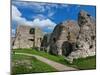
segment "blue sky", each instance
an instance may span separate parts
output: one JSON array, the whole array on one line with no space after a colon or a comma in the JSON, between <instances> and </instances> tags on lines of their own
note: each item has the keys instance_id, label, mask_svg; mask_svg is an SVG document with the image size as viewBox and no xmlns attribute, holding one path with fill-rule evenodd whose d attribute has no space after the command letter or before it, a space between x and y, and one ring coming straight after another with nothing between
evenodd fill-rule
<instances>
[{"instance_id":1,"label":"blue sky","mask_svg":"<svg viewBox=\"0 0 100 75\"><path fill-rule=\"evenodd\" d=\"M96 17L96 13L95 10L96 12L95 6L81 5L64 4L48 3L31 2L16 1L12 1L12 30L13 34L15 33L16 29L17 26L20 25L28 25L33 27L37 26L41 28L44 32L52 32L53 28L58 24L64 21L69 20L77 20L78 14L80 10L83 10L87 12L95 18Z\"/></svg>"}]
</instances>

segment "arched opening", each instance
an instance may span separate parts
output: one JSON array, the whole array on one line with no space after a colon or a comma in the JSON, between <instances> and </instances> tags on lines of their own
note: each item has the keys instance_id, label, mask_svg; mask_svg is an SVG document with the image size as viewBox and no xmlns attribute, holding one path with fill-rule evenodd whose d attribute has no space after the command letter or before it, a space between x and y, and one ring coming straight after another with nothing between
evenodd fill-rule
<instances>
[{"instance_id":1,"label":"arched opening","mask_svg":"<svg viewBox=\"0 0 100 75\"><path fill-rule=\"evenodd\" d=\"M54 44L56 42L56 38L54 36L53 40Z\"/></svg>"},{"instance_id":2,"label":"arched opening","mask_svg":"<svg viewBox=\"0 0 100 75\"><path fill-rule=\"evenodd\" d=\"M95 36L91 36L91 39L94 40L95 40Z\"/></svg>"},{"instance_id":3,"label":"arched opening","mask_svg":"<svg viewBox=\"0 0 100 75\"><path fill-rule=\"evenodd\" d=\"M89 49L90 47L90 49L93 48L93 45L90 45Z\"/></svg>"},{"instance_id":4,"label":"arched opening","mask_svg":"<svg viewBox=\"0 0 100 75\"><path fill-rule=\"evenodd\" d=\"M42 42L42 38L40 38L40 42Z\"/></svg>"},{"instance_id":5,"label":"arched opening","mask_svg":"<svg viewBox=\"0 0 100 75\"><path fill-rule=\"evenodd\" d=\"M31 34L35 34L35 29L34 28L30 28L29 34L30 33Z\"/></svg>"},{"instance_id":6,"label":"arched opening","mask_svg":"<svg viewBox=\"0 0 100 75\"><path fill-rule=\"evenodd\" d=\"M70 37L70 32L68 32L68 34L67 39L70 40L71 36Z\"/></svg>"},{"instance_id":7,"label":"arched opening","mask_svg":"<svg viewBox=\"0 0 100 75\"><path fill-rule=\"evenodd\" d=\"M73 48L73 44L69 43L71 42L66 41L64 43L63 41L62 48L62 53L64 56L68 56L73 50L74 46Z\"/></svg>"}]
</instances>

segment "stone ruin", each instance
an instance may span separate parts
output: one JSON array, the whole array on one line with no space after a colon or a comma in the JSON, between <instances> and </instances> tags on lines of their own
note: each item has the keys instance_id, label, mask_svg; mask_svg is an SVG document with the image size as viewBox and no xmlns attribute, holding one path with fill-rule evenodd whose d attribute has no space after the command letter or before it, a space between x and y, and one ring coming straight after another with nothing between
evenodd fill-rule
<instances>
[{"instance_id":1,"label":"stone ruin","mask_svg":"<svg viewBox=\"0 0 100 75\"><path fill-rule=\"evenodd\" d=\"M51 35L50 41L49 44L50 48L49 50L51 51L48 51L52 54L58 55L62 55L67 56L67 60L73 61L73 59L75 59L83 57L91 56L95 55L96 45L96 31L95 33L96 26L95 19L90 15L86 12L84 11L80 11L78 15L78 23L74 21L67 21L63 22L56 26L52 34Z\"/></svg>"},{"instance_id":2,"label":"stone ruin","mask_svg":"<svg viewBox=\"0 0 100 75\"><path fill-rule=\"evenodd\" d=\"M85 11L81 11L78 16L78 24L80 28L79 33L79 35L77 37L76 46L76 50L72 52L71 52L67 58L71 61L71 60L84 57L93 56L97 53L95 53L96 51L96 29L95 31L96 27L96 23L94 18L86 12Z\"/></svg>"},{"instance_id":3,"label":"stone ruin","mask_svg":"<svg viewBox=\"0 0 100 75\"><path fill-rule=\"evenodd\" d=\"M95 20L91 15L84 11L80 11L78 15L78 21L75 21L71 20L65 21L57 25L56 26L51 34L47 34L43 35L43 33L40 28L34 28L27 26L20 25L17 29L16 36L16 37L13 44L13 48L28 48L35 47L39 49L50 53L56 55L62 55L67 57L66 59L70 61L74 61L72 60L74 59L90 56L94 56L96 51L95 52L96 48L96 24ZM30 30L32 30L32 32L30 35Z\"/></svg>"},{"instance_id":4,"label":"stone ruin","mask_svg":"<svg viewBox=\"0 0 100 75\"><path fill-rule=\"evenodd\" d=\"M50 44L50 53L57 55L66 55L66 56L73 50L71 49L74 44L76 41L77 36L79 31L79 27L77 23L74 21L66 21L56 26L52 34L51 33Z\"/></svg>"},{"instance_id":5,"label":"stone ruin","mask_svg":"<svg viewBox=\"0 0 100 75\"><path fill-rule=\"evenodd\" d=\"M36 48L40 48L41 44L41 41L43 37L43 34L40 28L37 27L33 28L29 26L21 25L19 26L18 26L16 31L16 35L15 40L14 38L12 45L13 43L13 49L20 48L30 48L35 47ZM32 32L32 33L31 34L31 32Z\"/></svg>"},{"instance_id":6,"label":"stone ruin","mask_svg":"<svg viewBox=\"0 0 100 75\"><path fill-rule=\"evenodd\" d=\"M47 52L49 52L49 44L51 33L47 33L49 34L45 34L43 37L41 44L41 50Z\"/></svg>"}]
</instances>

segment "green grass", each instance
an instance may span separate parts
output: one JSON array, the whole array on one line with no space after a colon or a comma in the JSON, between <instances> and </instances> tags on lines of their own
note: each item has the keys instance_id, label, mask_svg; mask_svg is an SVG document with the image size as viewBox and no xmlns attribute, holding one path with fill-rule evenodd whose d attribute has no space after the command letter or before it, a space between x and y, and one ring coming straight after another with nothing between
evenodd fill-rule
<instances>
[{"instance_id":1,"label":"green grass","mask_svg":"<svg viewBox=\"0 0 100 75\"><path fill-rule=\"evenodd\" d=\"M47 64L44 63L38 60L34 57L31 57L23 55L12 54L12 75L21 74L34 73L48 72L50 72L57 71L57 70Z\"/></svg>"},{"instance_id":2,"label":"green grass","mask_svg":"<svg viewBox=\"0 0 100 75\"><path fill-rule=\"evenodd\" d=\"M77 68L82 70L89 69L95 69L96 67L96 63L95 59L96 61L96 56L95 56L84 58L77 59L73 61L74 62L70 64L67 60L63 59L66 58L64 56L60 56L52 55L48 53L42 52L44 51L40 51L29 49L14 49L15 52L20 52L24 53L35 54L41 56L42 56L49 59L60 63L65 65Z\"/></svg>"},{"instance_id":3,"label":"green grass","mask_svg":"<svg viewBox=\"0 0 100 75\"><path fill-rule=\"evenodd\" d=\"M91 69L95 69L96 67L96 56L90 56L92 57L82 58L81 58L74 60L72 64L76 65L77 67L78 68L82 70Z\"/></svg>"},{"instance_id":4,"label":"green grass","mask_svg":"<svg viewBox=\"0 0 100 75\"><path fill-rule=\"evenodd\" d=\"M22 53L20 52L24 53L35 54L41 56L42 56L51 60L61 63L66 65L67 64L69 63L64 59L64 56L51 55L51 54L41 51L34 50L30 49L14 49L15 52L19 52Z\"/></svg>"}]
</instances>

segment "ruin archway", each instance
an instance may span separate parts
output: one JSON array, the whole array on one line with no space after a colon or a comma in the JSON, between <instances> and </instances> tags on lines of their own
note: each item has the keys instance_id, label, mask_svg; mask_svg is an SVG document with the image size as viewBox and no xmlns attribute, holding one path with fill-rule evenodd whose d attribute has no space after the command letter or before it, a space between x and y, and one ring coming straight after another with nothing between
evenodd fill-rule
<instances>
[{"instance_id":1,"label":"ruin archway","mask_svg":"<svg viewBox=\"0 0 100 75\"><path fill-rule=\"evenodd\" d=\"M67 41L65 41L64 43L63 41L62 48L62 55L67 56L73 51L73 44Z\"/></svg>"}]
</instances>

